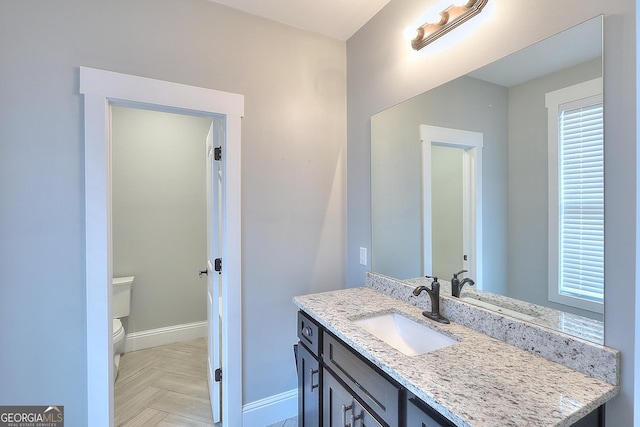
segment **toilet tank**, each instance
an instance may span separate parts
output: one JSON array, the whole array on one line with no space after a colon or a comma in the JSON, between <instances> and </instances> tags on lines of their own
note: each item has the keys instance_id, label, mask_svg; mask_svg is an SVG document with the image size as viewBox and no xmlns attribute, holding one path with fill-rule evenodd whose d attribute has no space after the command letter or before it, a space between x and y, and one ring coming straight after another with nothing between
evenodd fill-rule
<instances>
[{"instance_id":1,"label":"toilet tank","mask_svg":"<svg viewBox=\"0 0 640 427\"><path fill-rule=\"evenodd\" d=\"M119 318L128 316L130 312L130 306L132 285L134 280L134 276L130 276L126 277L114 277L112 284L113 287L112 292L112 306L113 318Z\"/></svg>"}]
</instances>

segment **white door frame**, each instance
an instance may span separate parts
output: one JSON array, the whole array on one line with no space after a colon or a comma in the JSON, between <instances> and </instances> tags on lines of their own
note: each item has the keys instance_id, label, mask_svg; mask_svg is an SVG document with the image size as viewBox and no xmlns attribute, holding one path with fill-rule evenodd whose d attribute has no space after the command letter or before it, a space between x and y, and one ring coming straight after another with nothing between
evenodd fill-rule
<instances>
[{"instance_id":1,"label":"white door frame","mask_svg":"<svg viewBox=\"0 0 640 427\"><path fill-rule=\"evenodd\" d=\"M85 263L87 350L87 407L89 427L113 427L113 350L110 281L112 277L111 204L111 138L110 134L111 112L110 105L114 103L136 107L152 106L163 111L185 114L222 114L226 116L227 137L223 152L226 162L224 181L225 194L223 220L224 285L222 295L223 300L222 367L224 380L222 408L225 426L242 426L242 339L241 316L241 119L244 113L244 97L241 95L84 67L80 67L80 93L84 95L85 135Z\"/></svg>"},{"instance_id":2,"label":"white door frame","mask_svg":"<svg viewBox=\"0 0 640 427\"><path fill-rule=\"evenodd\" d=\"M483 133L426 125L420 125L420 136L422 148L422 176L423 196L422 200L423 246L423 272L430 272L432 268L432 223L431 219L432 203L431 168L432 156L431 149L433 145L463 149L463 251L469 255L470 261L467 268L469 277L474 278L480 290L482 286L482 159Z\"/></svg>"}]
</instances>

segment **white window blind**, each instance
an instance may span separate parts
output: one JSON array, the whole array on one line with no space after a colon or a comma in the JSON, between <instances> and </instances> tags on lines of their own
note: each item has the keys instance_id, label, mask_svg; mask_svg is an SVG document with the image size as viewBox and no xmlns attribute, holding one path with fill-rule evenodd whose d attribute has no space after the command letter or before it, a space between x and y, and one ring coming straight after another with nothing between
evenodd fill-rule
<instances>
[{"instance_id":1,"label":"white window blind","mask_svg":"<svg viewBox=\"0 0 640 427\"><path fill-rule=\"evenodd\" d=\"M559 290L560 294L602 303L604 288L604 185L603 162L603 106L600 102L575 108L565 109L561 108L559 115L559 182L560 230Z\"/></svg>"},{"instance_id":2,"label":"white window blind","mask_svg":"<svg viewBox=\"0 0 640 427\"><path fill-rule=\"evenodd\" d=\"M548 170L549 174L548 189L549 198L548 293L550 301L602 313L604 297L604 190L602 78L589 81L547 93L545 99L548 112L549 151Z\"/></svg>"}]
</instances>

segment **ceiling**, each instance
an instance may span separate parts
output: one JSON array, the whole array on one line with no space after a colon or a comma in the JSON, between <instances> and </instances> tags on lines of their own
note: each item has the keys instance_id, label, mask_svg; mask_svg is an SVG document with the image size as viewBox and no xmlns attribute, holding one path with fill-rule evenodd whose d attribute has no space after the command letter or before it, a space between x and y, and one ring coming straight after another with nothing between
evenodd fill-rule
<instances>
[{"instance_id":1,"label":"ceiling","mask_svg":"<svg viewBox=\"0 0 640 427\"><path fill-rule=\"evenodd\" d=\"M339 40L346 41L385 6L391 0L214 0L210 1L248 13L298 28L328 36ZM553 70L564 68L583 62L601 55L601 23L596 19L588 25L582 25L541 42L536 45L473 72L471 76L508 87L546 74ZM557 49L557 42L562 46L570 45L573 49Z\"/></svg>"},{"instance_id":2,"label":"ceiling","mask_svg":"<svg viewBox=\"0 0 640 427\"><path fill-rule=\"evenodd\" d=\"M596 17L592 19L525 48L502 59L470 73L470 76L507 87L509 87L588 61L602 56L602 17Z\"/></svg>"},{"instance_id":3,"label":"ceiling","mask_svg":"<svg viewBox=\"0 0 640 427\"><path fill-rule=\"evenodd\" d=\"M298 28L325 35L343 41L347 40L391 0L251 0L209 0L250 14L259 16Z\"/></svg>"}]
</instances>

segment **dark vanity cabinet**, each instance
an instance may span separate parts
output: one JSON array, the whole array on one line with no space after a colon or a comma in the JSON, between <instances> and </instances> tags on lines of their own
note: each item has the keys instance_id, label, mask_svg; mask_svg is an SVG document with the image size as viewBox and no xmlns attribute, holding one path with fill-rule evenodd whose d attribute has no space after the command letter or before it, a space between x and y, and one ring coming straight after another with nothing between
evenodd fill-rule
<instances>
[{"instance_id":1,"label":"dark vanity cabinet","mask_svg":"<svg viewBox=\"0 0 640 427\"><path fill-rule=\"evenodd\" d=\"M319 358L320 342L321 338L318 325L301 312L298 315L298 329L299 344L297 350L298 401L298 423L299 427L319 427L321 422L321 398L322 394L321 381L321 371Z\"/></svg>"},{"instance_id":2,"label":"dark vanity cabinet","mask_svg":"<svg viewBox=\"0 0 640 427\"><path fill-rule=\"evenodd\" d=\"M298 335L299 341L297 353L298 388L298 427L374 427L378 426L385 427L423 426L428 427L452 426L452 424L351 349L340 340L326 331L301 311L298 315Z\"/></svg>"}]
</instances>

